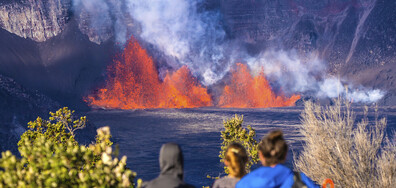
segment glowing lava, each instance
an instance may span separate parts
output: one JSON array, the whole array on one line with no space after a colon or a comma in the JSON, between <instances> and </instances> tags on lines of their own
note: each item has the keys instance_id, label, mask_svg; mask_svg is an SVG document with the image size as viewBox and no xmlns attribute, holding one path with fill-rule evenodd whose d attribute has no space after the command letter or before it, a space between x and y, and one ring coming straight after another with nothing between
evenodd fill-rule
<instances>
[{"instance_id":1,"label":"glowing lava","mask_svg":"<svg viewBox=\"0 0 396 188\"><path fill-rule=\"evenodd\" d=\"M212 106L212 98L208 93L206 88L199 84L196 78L193 77L189 69L185 66L172 73L167 73L163 81L159 79L158 72L152 59L147 53L139 44L136 39L132 37L129 41L123 53L113 64L108 67L108 71L109 75L104 88L100 89L93 95L87 97L86 101L92 106L108 108L125 109L160 108L190 108L197 107ZM264 76L263 72L253 78L247 66L243 64L237 64L236 69L232 71L231 83L225 86L222 94L219 99L217 106L221 107L244 108L258 108L273 107L292 106L301 97L298 95L294 95L289 98L282 96L276 96Z\"/></svg>"},{"instance_id":2,"label":"glowing lava","mask_svg":"<svg viewBox=\"0 0 396 188\"><path fill-rule=\"evenodd\" d=\"M268 82L264 76L263 71L258 75L254 77L251 74L246 65L239 63L236 65L236 69L232 70L232 74L231 83L225 86L223 93L219 99L218 106L221 107L244 108L259 108L274 107L293 106L298 99L300 99L300 95L294 95L289 98L282 96L276 96L272 90Z\"/></svg>"},{"instance_id":3,"label":"glowing lava","mask_svg":"<svg viewBox=\"0 0 396 188\"><path fill-rule=\"evenodd\" d=\"M126 109L151 108L188 108L208 106L212 106L212 101L211 96L207 93L207 89L201 86L191 74L188 68L185 66L173 73L168 73L163 81L159 80L158 72L152 59L133 37L129 41L121 57L108 67L109 76L107 80L106 85L103 89L99 89L95 96L87 96L86 101L92 106L109 108Z\"/></svg>"}]
</instances>

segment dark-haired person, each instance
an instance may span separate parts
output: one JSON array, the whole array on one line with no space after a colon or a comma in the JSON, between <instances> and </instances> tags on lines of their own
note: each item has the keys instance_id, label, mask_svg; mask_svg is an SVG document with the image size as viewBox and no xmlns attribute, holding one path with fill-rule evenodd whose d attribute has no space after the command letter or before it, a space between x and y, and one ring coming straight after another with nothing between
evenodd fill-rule
<instances>
[{"instance_id":1,"label":"dark-haired person","mask_svg":"<svg viewBox=\"0 0 396 188\"><path fill-rule=\"evenodd\" d=\"M181 149L179 145L174 143L167 143L162 145L159 158L160 168L161 171L159 176L155 179L146 183L143 183L142 187L147 188L190 188L195 186L187 184L183 181L183 157Z\"/></svg>"},{"instance_id":2,"label":"dark-haired person","mask_svg":"<svg viewBox=\"0 0 396 188\"><path fill-rule=\"evenodd\" d=\"M221 178L215 181L212 187L213 188L234 188L236 184L246 173L245 167L247 162L248 162L248 158L247 153L245 149L241 144L237 143L233 143L228 146L228 147L226 151L225 156L224 164L228 167L229 171L229 175Z\"/></svg>"},{"instance_id":3,"label":"dark-haired person","mask_svg":"<svg viewBox=\"0 0 396 188\"><path fill-rule=\"evenodd\" d=\"M258 147L259 151L259 157L261 162L263 166L257 169L246 175L236 184L236 188L275 188L288 188L293 187L294 181L294 174L292 170L285 166L281 164L285 161L288 148L287 144L283 137L283 133L280 131L272 131L266 136L262 139ZM315 187L319 187L309 178L303 173L300 173L301 180L308 188Z\"/></svg>"}]
</instances>

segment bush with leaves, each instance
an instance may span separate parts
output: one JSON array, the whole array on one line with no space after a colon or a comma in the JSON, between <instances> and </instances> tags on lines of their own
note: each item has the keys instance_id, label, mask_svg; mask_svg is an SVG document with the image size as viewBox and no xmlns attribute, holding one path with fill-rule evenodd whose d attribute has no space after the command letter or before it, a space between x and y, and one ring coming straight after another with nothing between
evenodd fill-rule
<instances>
[{"instance_id":1,"label":"bush with leaves","mask_svg":"<svg viewBox=\"0 0 396 188\"><path fill-rule=\"evenodd\" d=\"M374 122L370 123L367 117L368 107L364 109L365 116L360 122L356 123L354 114L352 110L349 102L344 102L344 107L340 100L336 100L334 106L322 107L309 101L305 103L305 108L302 114L302 124L300 130L304 142L303 149L299 157L294 159L296 167L314 180L320 182L327 178L332 179L337 187L393 187L396 179L396 150L395 143L389 140L385 134L386 120L385 118L378 120L377 115Z\"/></svg>"},{"instance_id":2,"label":"bush with leaves","mask_svg":"<svg viewBox=\"0 0 396 188\"><path fill-rule=\"evenodd\" d=\"M75 138L75 132L76 130L85 128L86 122L86 116L78 118L80 119L75 120L73 116L74 111L70 110L66 107L60 109L54 113L50 112L49 120L45 120L39 117L34 121L28 123L28 130L22 134L21 139L18 143L19 149L23 144L27 144L26 142L33 144L39 136L43 136L47 140L59 144L63 145L70 141L72 143L76 145L78 144Z\"/></svg>"},{"instance_id":3,"label":"bush with leaves","mask_svg":"<svg viewBox=\"0 0 396 188\"><path fill-rule=\"evenodd\" d=\"M248 155L249 161L246 165L246 171L249 172L252 165L257 163L259 159L258 158L257 141L255 140L256 134L255 130L248 124L247 129L242 127L243 120L243 116L234 115L235 117L222 122L226 130L221 131L221 138L222 140L221 149L219 157L221 158L220 162L224 162L225 159L225 155L228 145L234 142L239 143L244 146L247 151ZM226 174L230 173L228 169L225 165L224 169Z\"/></svg>"},{"instance_id":4,"label":"bush with leaves","mask_svg":"<svg viewBox=\"0 0 396 188\"><path fill-rule=\"evenodd\" d=\"M133 180L137 174L126 168L126 158L124 155L120 160L112 155L111 141L109 140L111 136L109 127L100 128L97 132L96 143L88 146L79 145L74 138L74 130L84 127L85 123L85 116L75 121L72 116L73 112L64 107L55 113L51 113L50 121L43 120L39 118L35 121L29 123L30 130L23 134L18 145L22 158L18 159L8 151L2 153L0 161L0 187L134 187Z\"/></svg>"}]
</instances>

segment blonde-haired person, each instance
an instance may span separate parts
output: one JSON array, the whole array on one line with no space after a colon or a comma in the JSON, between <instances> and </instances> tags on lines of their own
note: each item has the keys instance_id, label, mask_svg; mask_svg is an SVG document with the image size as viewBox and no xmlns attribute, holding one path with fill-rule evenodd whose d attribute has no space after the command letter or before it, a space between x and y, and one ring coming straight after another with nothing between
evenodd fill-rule
<instances>
[{"instance_id":1,"label":"blonde-haired person","mask_svg":"<svg viewBox=\"0 0 396 188\"><path fill-rule=\"evenodd\" d=\"M225 156L224 164L228 167L229 171L229 175L221 178L215 181L212 187L213 188L234 188L236 184L246 173L245 167L247 162L248 162L248 158L247 153L245 149L241 144L237 143L231 143L228 147Z\"/></svg>"},{"instance_id":2,"label":"blonde-haired person","mask_svg":"<svg viewBox=\"0 0 396 188\"><path fill-rule=\"evenodd\" d=\"M249 174L245 176L236 184L236 188L278 188L288 188L298 186L295 185L294 174L292 170L285 166L281 164L285 161L288 149L287 143L283 137L283 133L279 130L271 132L261 140L258 147L259 151L259 157L261 162L263 166L253 171ZM314 182L303 173L300 173L300 180L309 188L316 187L320 188Z\"/></svg>"}]
</instances>

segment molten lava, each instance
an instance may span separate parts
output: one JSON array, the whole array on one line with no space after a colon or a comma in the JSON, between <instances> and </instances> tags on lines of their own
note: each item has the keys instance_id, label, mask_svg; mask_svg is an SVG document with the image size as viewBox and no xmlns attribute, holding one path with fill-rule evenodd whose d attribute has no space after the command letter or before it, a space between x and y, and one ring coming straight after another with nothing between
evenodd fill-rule
<instances>
[{"instance_id":1,"label":"molten lava","mask_svg":"<svg viewBox=\"0 0 396 188\"><path fill-rule=\"evenodd\" d=\"M163 81L159 79L158 72L152 59L133 37L129 41L123 53L113 64L108 67L108 71L109 75L104 88L98 90L96 94L87 97L86 100L91 106L122 109L157 108L187 108L208 106L212 106L212 98L208 93L206 88L199 84L197 80L192 75L189 69L185 66L172 73L167 73ZM264 76L263 72L253 78L247 66L243 64L237 64L236 69L232 71L231 83L225 86L217 106L222 107L245 108L258 108L273 107L292 106L301 96L295 95L289 98L282 96L276 96Z\"/></svg>"},{"instance_id":2,"label":"molten lava","mask_svg":"<svg viewBox=\"0 0 396 188\"><path fill-rule=\"evenodd\" d=\"M274 107L293 106L298 99L300 99L300 95L294 95L289 98L282 96L276 96L272 90L268 82L264 76L264 73L262 72L258 75L254 77L251 74L246 65L239 63L236 65L236 69L232 70L232 74L231 83L225 86L223 93L219 99L218 106L221 107L244 108L259 108Z\"/></svg>"},{"instance_id":3,"label":"molten lava","mask_svg":"<svg viewBox=\"0 0 396 188\"><path fill-rule=\"evenodd\" d=\"M95 96L88 96L86 100L91 106L96 106L100 107L124 109L151 108L187 108L207 106L212 106L212 101L211 96L207 93L207 89L201 86L192 75L186 65L173 73L168 73L163 81L159 80L158 72L152 59L133 37L129 41L121 57L108 67L109 76L105 87L97 92Z\"/></svg>"},{"instance_id":4,"label":"molten lava","mask_svg":"<svg viewBox=\"0 0 396 188\"><path fill-rule=\"evenodd\" d=\"M177 108L196 107L211 106L212 104L211 96L207 93L207 89L201 86L197 81L191 74L187 66L183 66L177 71L172 74L173 75L167 74L163 83L165 87L163 91L166 97L166 100L162 100L160 106L162 108Z\"/></svg>"}]
</instances>

